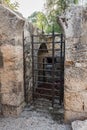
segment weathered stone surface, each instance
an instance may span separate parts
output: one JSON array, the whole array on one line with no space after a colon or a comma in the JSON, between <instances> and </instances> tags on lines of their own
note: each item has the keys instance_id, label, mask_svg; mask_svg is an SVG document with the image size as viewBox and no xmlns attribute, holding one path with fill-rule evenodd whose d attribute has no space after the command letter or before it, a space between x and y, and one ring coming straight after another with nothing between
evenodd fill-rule
<instances>
[{"instance_id":1,"label":"weathered stone surface","mask_svg":"<svg viewBox=\"0 0 87 130\"><path fill-rule=\"evenodd\" d=\"M65 13L64 16L59 17L60 24L61 24L63 29L65 33L65 71L65 92L64 97L65 115L65 120L67 121L71 121L77 119L83 119L86 117L87 117L87 97L87 7L81 6L72 6L68 8Z\"/></svg>"},{"instance_id":2,"label":"weathered stone surface","mask_svg":"<svg viewBox=\"0 0 87 130\"><path fill-rule=\"evenodd\" d=\"M73 122L72 123L72 130L87 130L87 120L83 121L78 120Z\"/></svg>"},{"instance_id":3,"label":"weathered stone surface","mask_svg":"<svg viewBox=\"0 0 87 130\"><path fill-rule=\"evenodd\" d=\"M3 115L17 115L22 109L22 105L24 101L24 85L23 77L24 75L25 83L26 92L25 90L26 100L29 104L29 102L32 98L32 56L31 48L32 50L31 38L32 32L33 34L37 34L39 33L37 29L32 26L28 21L26 21L24 29L24 40L23 37L23 28L24 22L23 18L14 12L7 8L0 5L0 62L1 60L0 67L0 105L2 105L2 111ZM85 7L78 6L73 6L67 10L65 16L60 18L60 22L64 30L65 34L65 39L66 43L65 50L66 54L65 55L65 92L64 97L65 117L65 121L72 121L76 119L82 119L87 118L87 64L87 8ZM43 62L42 61L43 57L48 55L48 56L53 52L40 52L39 49L44 44L44 46L47 39L41 36L39 37L34 39L35 42L41 41L42 44L35 45L35 49L37 49L38 50L34 52L34 54L37 58L34 59L35 63L35 68L37 69L36 63L39 61ZM46 46L48 48L52 48L51 44ZM25 67L25 72L23 72L23 67ZM23 46L23 39L24 41L24 49ZM37 80L36 76L34 80ZM26 65L24 66L23 65L23 63ZM38 57L39 55L40 57L39 59ZM55 47L58 48L58 46ZM23 53L24 50L24 55ZM24 57L24 61L23 60Z\"/></svg>"},{"instance_id":4,"label":"weathered stone surface","mask_svg":"<svg viewBox=\"0 0 87 130\"><path fill-rule=\"evenodd\" d=\"M85 112L78 112L76 111L77 112L73 111L69 110L71 111L65 110L64 116L66 124L68 122L69 123L73 121L81 119L82 120L87 119L87 113Z\"/></svg>"},{"instance_id":5,"label":"weathered stone surface","mask_svg":"<svg viewBox=\"0 0 87 130\"><path fill-rule=\"evenodd\" d=\"M24 101L21 105L20 103L20 106L14 106L10 105L12 106L6 105L2 105L3 115L6 117L10 116L15 117L17 117L22 111L25 105Z\"/></svg>"},{"instance_id":6,"label":"weathered stone surface","mask_svg":"<svg viewBox=\"0 0 87 130\"><path fill-rule=\"evenodd\" d=\"M63 17L63 14L59 19L61 20L59 20L62 26L65 33L65 37L68 38L69 38L72 37L70 38L74 37L75 38L81 36L82 32L82 21L81 16L82 18L82 12L83 8L79 6L75 6L71 5L72 6L68 8L65 13Z\"/></svg>"},{"instance_id":7,"label":"weathered stone surface","mask_svg":"<svg viewBox=\"0 0 87 130\"><path fill-rule=\"evenodd\" d=\"M82 91L79 92L73 92L67 91L69 92L65 91L65 95L64 99L65 103L64 101L65 105L64 103L65 107L65 110L69 110L70 112L70 110L74 112L87 112L87 90L85 91L80 92Z\"/></svg>"},{"instance_id":8,"label":"weathered stone surface","mask_svg":"<svg viewBox=\"0 0 87 130\"><path fill-rule=\"evenodd\" d=\"M82 67L78 67L80 66L76 67L75 65L70 67L66 67L65 70L65 90L70 91L75 91L73 92L79 91L77 92L84 90L82 91L86 91L87 89L87 82L86 84L87 78L87 69L83 67L83 65L81 62ZM79 63L75 62L77 63L75 64L81 64ZM85 63L84 63L85 65L87 64Z\"/></svg>"},{"instance_id":9,"label":"weathered stone surface","mask_svg":"<svg viewBox=\"0 0 87 130\"><path fill-rule=\"evenodd\" d=\"M26 96L25 99L27 103L29 103L32 97L32 47L31 40L31 36L33 32L33 28L32 24L31 24L27 21L26 20L24 27L24 58L25 72L24 71L25 75L25 85L26 91L25 92Z\"/></svg>"},{"instance_id":10,"label":"weathered stone surface","mask_svg":"<svg viewBox=\"0 0 87 130\"><path fill-rule=\"evenodd\" d=\"M36 35L40 33L37 28L33 27L32 24L31 24L26 20L24 28L24 57L25 71L25 90L26 88L25 93L26 97L25 98L27 99L25 99L28 104L31 100L32 98L32 39L31 38L32 34ZM34 50L33 53L34 51L34 63L35 61L34 66L37 70L38 55L39 50L41 43L38 44L36 44L35 43L34 48L38 50ZM43 40L44 42L44 38L42 38L42 36L40 37L34 37L34 42L38 42L37 43ZM38 77L36 76L37 74L37 72L33 72L35 73L35 80L36 82Z\"/></svg>"},{"instance_id":11,"label":"weathered stone surface","mask_svg":"<svg viewBox=\"0 0 87 130\"><path fill-rule=\"evenodd\" d=\"M0 89L1 99L0 101L2 106L2 114L6 115L10 115L12 113L17 114L19 106L21 110L21 105L24 101L24 94L23 77L23 30L24 22L23 18L22 18L17 14L11 10L4 6L0 5L0 52L3 59L2 61L3 61L2 67L0 67L0 79L1 85ZM14 111L16 112L13 112Z\"/></svg>"}]
</instances>

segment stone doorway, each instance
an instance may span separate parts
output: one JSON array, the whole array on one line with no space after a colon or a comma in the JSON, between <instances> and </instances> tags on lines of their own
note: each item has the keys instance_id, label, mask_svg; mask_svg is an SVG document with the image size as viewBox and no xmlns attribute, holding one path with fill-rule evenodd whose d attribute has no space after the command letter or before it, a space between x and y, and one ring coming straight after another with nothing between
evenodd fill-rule
<instances>
[{"instance_id":1,"label":"stone doorway","mask_svg":"<svg viewBox=\"0 0 87 130\"><path fill-rule=\"evenodd\" d=\"M41 44L36 44L36 47L37 51L35 51L36 56L38 57L38 51L39 49L40 51L40 46L43 42L47 47L47 51L50 49L50 45L46 43L50 42L52 43L53 41L51 36L48 37L46 36L42 38L45 35L40 35L40 32L28 22L26 21L25 23L25 19L6 7L2 5L0 5L0 18L1 16L0 23L0 70L0 95L1 113L5 116L14 115L18 115L23 109L24 104L25 106L24 97L24 89L25 89L27 97L25 102L29 103L32 97L32 66L31 47L32 49L31 36L33 34L37 35L40 37L36 40ZM78 119L83 119L87 118L87 64L87 18L86 20L87 14L87 7L73 6L68 9L64 15L61 16L60 15L58 19L64 31L66 44L65 48L66 52L64 70L65 68L64 87L64 104L65 114L64 112L65 121L72 121ZM52 57L49 55L46 55L43 59L43 64L46 60L47 66L44 67L48 67L52 60ZM25 71L23 71L24 64L22 63L25 63ZM49 75L46 71L44 75ZM37 75L36 81L38 81L38 77ZM38 58L37 58L36 62L38 62ZM49 79L43 79L47 81ZM51 52L46 52L48 54ZM23 35L23 31L24 33L24 38ZM24 51L24 56L23 53L23 49ZM54 56L55 60L56 56ZM24 39L24 44L23 42ZM55 61L54 59L53 62ZM25 75L24 77L22 76ZM37 83L36 86L38 85Z\"/></svg>"},{"instance_id":2,"label":"stone doorway","mask_svg":"<svg viewBox=\"0 0 87 130\"><path fill-rule=\"evenodd\" d=\"M55 33L48 35L42 35L39 41L35 40L38 39L40 36L41 35L32 35L32 68L33 86L33 92L32 90L33 97L33 101L34 101L39 98L41 99L41 98L49 99L52 105L52 107L57 103L57 104L62 105L63 101L64 89L64 58L65 52L64 48L65 44L64 39L62 34L53 34Z\"/></svg>"},{"instance_id":3,"label":"stone doorway","mask_svg":"<svg viewBox=\"0 0 87 130\"><path fill-rule=\"evenodd\" d=\"M65 48L66 53L65 58L64 71L65 69L64 78L64 108L65 112L64 113L64 117L66 122L70 122L77 119L83 119L87 118L87 99L86 101L87 93L87 18L86 20L87 13L87 8L85 7L79 7L73 6L68 9L67 9L65 14L61 16L58 17L58 21L62 27L64 32L66 45ZM48 56L47 59L48 60L50 56ZM38 49L39 51L39 47L37 47ZM33 33L36 34L38 33Z\"/></svg>"}]
</instances>

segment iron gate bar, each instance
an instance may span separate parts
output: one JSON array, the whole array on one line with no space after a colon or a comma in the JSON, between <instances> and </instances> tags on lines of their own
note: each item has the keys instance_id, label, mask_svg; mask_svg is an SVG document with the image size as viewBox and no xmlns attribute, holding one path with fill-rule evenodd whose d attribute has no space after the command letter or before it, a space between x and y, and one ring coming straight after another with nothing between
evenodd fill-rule
<instances>
[{"instance_id":1,"label":"iron gate bar","mask_svg":"<svg viewBox=\"0 0 87 130\"><path fill-rule=\"evenodd\" d=\"M41 63L41 62L36 63L34 62L35 64L41 64L41 65L43 64L46 65L46 63ZM61 64L61 62L56 63L56 65L60 65ZM38 71L38 70L43 70L43 69L34 69L35 71ZM57 72L57 71L61 71L61 70L53 70ZM50 70L44 69L44 70L50 71ZM50 62L49 65L51 65ZM61 68L61 66L59 68ZM51 70L52 71L52 70Z\"/></svg>"},{"instance_id":2,"label":"iron gate bar","mask_svg":"<svg viewBox=\"0 0 87 130\"><path fill-rule=\"evenodd\" d=\"M38 75L34 75L37 76L44 77L48 77L49 78L53 76L48 76ZM58 78L58 76L55 76L55 78ZM54 72L54 71L53 70L53 72ZM61 75L61 74L60 73L60 75ZM59 75L59 77L60 77L60 76Z\"/></svg>"},{"instance_id":3,"label":"iron gate bar","mask_svg":"<svg viewBox=\"0 0 87 130\"><path fill-rule=\"evenodd\" d=\"M63 43L62 45L63 39L63 34L61 34L61 68L63 66L63 62L62 57L63 59L62 52L62 47ZM61 90L60 95L60 106L62 102L62 98L63 94L62 96L63 87L63 83L61 81L61 85L60 89L61 87L60 92ZM63 70L61 70L61 80L62 78L63 72L62 74Z\"/></svg>"},{"instance_id":4,"label":"iron gate bar","mask_svg":"<svg viewBox=\"0 0 87 130\"><path fill-rule=\"evenodd\" d=\"M33 91L32 93L33 103L34 101L34 55L33 57L34 52L34 48L33 41L34 43L33 38L34 36L32 34L31 38L32 50L32 81L33 79L32 90Z\"/></svg>"},{"instance_id":5,"label":"iron gate bar","mask_svg":"<svg viewBox=\"0 0 87 130\"><path fill-rule=\"evenodd\" d=\"M63 47L64 47L63 51L64 50L64 54L63 54L63 95L62 98L64 98L64 63L65 63L65 40L63 39L64 43L63 43L64 46ZM64 99L62 99L62 102ZM64 37L63 37L64 38Z\"/></svg>"},{"instance_id":6,"label":"iron gate bar","mask_svg":"<svg viewBox=\"0 0 87 130\"><path fill-rule=\"evenodd\" d=\"M54 70L54 72L61 72L61 70ZM43 70L43 69L34 69L34 71ZM51 70L44 69L45 71L49 71ZM51 71L53 71L52 69Z\"/></svg>"},{"instance_id":7,"label":"iron gate bar","mask_svg":"<svg viewBox=\"0 0 87 130\"><path fill-rule=\"evenodd\" d=\"M54 24L53 26L52 39L52 78L53 82L52 93L52 108L54 105L54 50L55 46L54 45L54 37L55 39L54 34Z\"/></svg>"},{"instance_id":8,"label":"iron gate bar","mask_svg":"<svg viewBox=\"0 0 87 130\"><path fill-rule=\"evenodd\" d=\"M44 82L47 84L53 85L52 84L54 83L48 82ZM42 81L37 81L37 83L45 83ZM61 83L57 83L57 85L59 84ZM59 79L59 81L60 81L60 80Z\"/></svg>"},{"instance_id":9,"label":"iron gate bar","mask_svg":"<svg viewBox=\"0 0 87 130\"><path fill-rule=\"evenodd\" d=\"M50 90L51 91L53 89L41 88L38 87L37 89L40 90ZM56 92L60 92L56 89L55 90Z\"/></svg>"},{"instance_id":10,"label":"iron gate bar","mask_svg":"<svg viewBox=\"0 0 87 130\"><path fill-rule=\"evenodd\" d=\"M45 34L42 36L48 36L46 37L50 36L49 37L53 35L51 34ZM34 37L39 37L43 35L37 35L33 34ZM55 32L55 36L61 36L61 34L56 34Z\"/></svg>"},{"instance_id":11,"label":"iron gate bar","mask_svg":"<svg viewBox=\"0 0 87 130\"><path fill-rule=\"evenodd\" d=\"M33 42L36 44L42 44L44 42ZM49 42L47 40L45 44L51 43L53 42ZM54 43L56 44L62 42L60 41L56 42ZM64 42L63 41L63 43L64 43Z\"/></svg>"},{"instance_id":12,"label":"iron gate bar","mask_svg":"<svg viewBox=\"0 0 87 130\"><path fill-rule=\"evenodd\" d=\"M61 42L60 42L60 48L61 48L61 51L60 51L60 61L61 61L61 67L62 67L62 34L61 34ZM60 102L59 102L61 106L61 96L63 95L61 93L62 92L62 82L61 82L61 87L60 87ZM61 73L60 77L61 77L62 80L62 72ZM62 71L62 70L61 71Z\"/></svg>"},{"instance_id":13,"label":"iron gate bar","mask_svg":"<svg viewBox=\"0 0 87 130\"><path fill-rule=\"evenodd\" d=\"M35 70L35 65L41 64L42 65L47 65L47 63L38 62L38 63L36 62L35 64L35 57L37 58L41 56L36 56L34 52L35 50L39 50L35 48L34 49L34 44L40 44L44 42L37 42L33 40L35 40L34 37L38 37L42 35L32 35L32 39L31 37L32 41L32 70L33 74L32 72L33 84L33 90L32 88L33 94L32 93L33 98L33 102L35 99L35 95L42 96L40 95L44 96L48 96L46 97L51 96L52 98L52 106L54 106L54 102L55 98L56 97L58 96L60 103L61 105L62 94L62 90L64 82L63 75L62 77L64 70L62 67L64 67L64 63L63 58L64 60L62 53L63 55L63 43L65 46L63 39L63 35L61 34L55 34L54 31L54 26L53 29L52 35L45 35L43 33L43 36L49 36L49 37L51 36L52 38L52 42L47 42L47 40L45 44L51 43L52 44L52 48L51 49L47 49L48 51L52 51L52 55L51 56L52 60L52 64L48 64L51 65L52 65L52 70L49 70L44 68L44 71L49 72L51 71L52 72L52 76L48 76L41 74L43 75L38 74L37 76L35 72L38 71L36 72L41 71L43 71L43 69L40 69L36 68ZM43 84L41 83L49 84L47 85L52 85L51 89L50 89L46 88L39 88L37 85L37 88L35 86L35 84ZM44 90L48 91L48 90L50 91L51 90L51 93L50 94L52 95L37 93L36 90L37 89L40 90ZM47 77L45 78L50 78L50 77L52 78L52 82L50 81L51 82L47 81L49 82L45 81L46 82L37 80L35 80L39 77L40 78ZM55 56L55 52L59 52L60 54L59 58L60 57L59 61L60 60L58 63L54 63ZM59 36L60 37L60 41L56 42L58 41L55 41L56 36ZM60 48L56 49L55 46L58 43L60 46ZM55 88L55 85L59 86L61 88L57 90ZM41 51L46 51L46 49L39 49L40 52ZM55 96L55 92L58 92L58 94L59 95ZM58 65L55 71L55 67L54 64L57 65ZM55 72L58 72L57 74L59 75L57 77L55 73ZM55 83L56 79L57 80L56 85ZM57 56L58 58L58 55Z\"/></svg>"},{"instance_id":14,"label":"iron gate bar","mask_svg":"<svg viewBox=\"0 0 87 130\"><path fill-rule=\"evenodd\" d=\"M42 96L40 95L47 97L52 97L52 95L45 94L37 93L36 91L35 95Z\"/></svg>"},{"instance_id":15,"label":"iron gate bar","mask_svg":"<svg viewBox=\"0 0 87 130\"><path fill-rule=\"evenodd\" d=\"M46 49L39 49L40 51L46 51ZM55 51L59 51L61 49L55 49ZM52 51L52 49L47 49L48 51ZM34 50L38 50L38 49L34 49Z\"/></svg>"},{"instance_id":16,"label":"iron gate bar","mask_svg":"<svg viewBox=\"0 0 87 130\"><path fill-rule=\"evenodd\" d=\"M45 64L47 63L38 62L40 64ZM60 61L55 64L57 64L62 63ZM37 64L37 62L34 62L35 63ZM49 64L51 64L50 62Z\"/></svg>"}]
</instances>

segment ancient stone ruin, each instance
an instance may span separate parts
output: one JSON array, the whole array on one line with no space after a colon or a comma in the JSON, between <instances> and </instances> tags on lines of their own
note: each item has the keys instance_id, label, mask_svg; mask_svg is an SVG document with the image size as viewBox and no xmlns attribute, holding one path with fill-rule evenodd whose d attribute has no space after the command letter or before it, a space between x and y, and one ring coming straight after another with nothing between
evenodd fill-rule
<instances>
[{"instance_id":1,"label":"ancient stone ruin","mask_svg":"<svg viewBox=\"0 0 87 130\"><path fill-rule=\"evenodd\" d=\"M0 98L0 102L3 115L7 115L5 116L12 115L17 115L21 110L24 105L24 87L23 70L23 32L24 20L18 15L14 12L7 8L0 5Z\"/></svg>"},{"instance_id":2,"label":"ancient stone ruin","mask_svg":"<svg viewBox=\"0 0 87 130\"><path fill-rule=\"evenodd\" d=\"M25 103L29 103L32 99L32 55L31 57L32 51L31 52L32 48L31 38L32 34L39 34L41 33L26 20L23 17L4 6L0 5L0 109L1 113L5 116L16 116L22 111L24 106L25 106ZM65 55L64 70L65 74L64 75L64 117L66 122L70 122L77 119L83 119L87 118L87 71L87 59L86 61L87 55L87 35L86 37L87 31L87 9L86 7L78 6L71 6L66 12L66 13L59 17L58 20L63 29L65 38ZM40 46L36 46L36 48L40 49ZM41 39L37 39L38 41ZM36 54L37 56L37 51Z\"/></svg>"},{"instance_id":3,"label":"ancient stone ruin","mask_svg":"<svg viewBox=\"0 0 87 130\"><path fill-rule=\"evenodd\" d=\"M87 66L87 29L87 9L86 7L78 6L74 6L67 10L67 11L65 15L62 19L62 16L60 19L61 24L64 30L66 42L65 52L65 73L64 80L65 78L64 95L64 101L65 115L65 119L66 121L70 121L78 119L83 119L87 118L87 89L86 91L87 87ZM63 20L64 17L65 20L65 23Z\"/></svg>"}]
</instances>

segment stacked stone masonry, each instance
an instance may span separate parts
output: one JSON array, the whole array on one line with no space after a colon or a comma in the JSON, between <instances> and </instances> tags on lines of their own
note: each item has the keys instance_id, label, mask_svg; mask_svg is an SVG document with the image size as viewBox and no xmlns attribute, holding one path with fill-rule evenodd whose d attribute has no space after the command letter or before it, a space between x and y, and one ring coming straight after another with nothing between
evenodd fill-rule
<instances>
[{"instance_id":1,"label":"stacked stone masonry","mask_svg":"<svg viewBox=\"0 0 87 130\"><path fill-rule=\"evenodd\" d=\"M32 34L35 35L39 35L39 36L34 38L34 42L40 43L43 38L41 38L41 31L40 33L36 27L34 27L31 23L30 24L28 20L25 21L24 30L24 68L25 78L24 76L25 82L25 99L27 103L31 102L32 100ZM38 55L38 51L40 47L40 44L35 44L34 47L34 49L38 49L33 51L34 53L34 61L35 63L34 65L37 69L37 63L38 59L37 59ZM35 57L36 55L37 57ZM35 73L37 73L36 71ZM35 78L37 78L36 76Z\"/></svg>"},{"instance_id":2,"label":"stacked stone masonry","mask_svg":"<svg viewBox=\"0 0 87 130\"><path fill-rule=\"evenodd\" d=\"M24 100L26 99L28 103L32 98L32 62L31 51L32 47L31 40L31 35L34 34L38 34L38 30L35 28L27 21L17 14L9 9L1 5L0 6L0 106L2 114L6 116L13 115L17 115L21 112L22 108L24 105ZM76 6L72 6L67 10L65 14L60 17L59 16L59 21L64 31L65 35L65 44L66 42L65 49L65 76L64 101L64 105L65 111L64 115L65 117L65 121L68 122L78 119L83 119L87 118L87 9L86 7ZM39 39L34 39L37 41L45 42L44 38L39 37ZM41 45L34 47L39 50L40 46ZM29 96L25 98L24 94ZM34 52L37 56L38 52ZM37 59L33 59L36 61L37 63Z\"/></svg>"},{"instance_id":3,"label":"stacked stone masonry","mask_svg":"<svg viewBox=\"0 0 87 130\"><path fill-rule=\"evenodd\" d=\"M18 115L21 110L24 103L24 97L23 74L23 37L23 32L24 20L14 12L7 8L0 5L0 96L1 110L2 114L6 116L13 115Z\"/></svg>"},{"instance_id":4,"label":"stacked stone masonry","mask_svg":"<svg viewBox=\"0 0 87 130\"><path fill-rule=\"evenodd\" d=\"M60 17L59 20L63 28L65 35L66 46L65 47L65 78L64 99L65 116L65 120L66 122L71 121L78 119L83 119L87 118L87 8L85 7L78 6L73 6L67 10L65 16L63 17ZM63 18L65 19L65 22L62 21Z\"/></svg>"}]
</instances>

